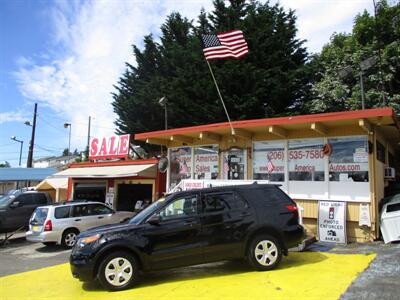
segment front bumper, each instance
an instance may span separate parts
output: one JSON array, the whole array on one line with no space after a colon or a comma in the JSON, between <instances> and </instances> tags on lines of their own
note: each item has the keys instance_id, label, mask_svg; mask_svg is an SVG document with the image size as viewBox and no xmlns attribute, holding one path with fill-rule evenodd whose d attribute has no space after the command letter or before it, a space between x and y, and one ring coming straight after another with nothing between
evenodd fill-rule
<instances>
[{"instance_id":1,"label":"front bumper","mask_svg":"<svg viewBox=\"0 0 400 300\"><path fill-rule=\"evenodd\" d=\"M35 242L43 242L41 243L48 242L54 242L59 243L60 239L59 235L56 233L51 231L47 232L41 232L27 231L26 234L26 238L28 241Z\"/></svg>"},{"instance_id":2,"label":"front bumper","mask_svg":"<svg viewBox=\"0 0 400 300\"><path fill-rule=\"evenodd\" d=\"M92 256L83 255L79 253L74 253L74 250L73 250L70 257L70 267L73 277L78 279L81 281L91 281L94 279L95 267L95 262Z\"/></svg>"}]
</instances>

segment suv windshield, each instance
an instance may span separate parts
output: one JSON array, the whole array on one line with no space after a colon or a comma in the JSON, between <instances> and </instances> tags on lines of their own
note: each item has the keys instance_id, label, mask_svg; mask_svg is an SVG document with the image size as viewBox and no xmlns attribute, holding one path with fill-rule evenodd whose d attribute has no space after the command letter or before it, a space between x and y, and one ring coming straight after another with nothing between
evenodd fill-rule
<instances>
[{"instance_id":1,"label":"suv windshield","mask_svg":"<svg viewBox=\"0 0 400 300\"><path fill-rule=\"evenodd\" d=\"M0 207L4 207L5 206L15 198L15 196L13 195L7 195L0 198Z\"/></svg>"},{"instance_id":2,"label":"suv windshield","mask_svg":"<svg viewBox=\"0 0 400 300\"><path fill-rule=\"evenodd\" d=\"M135 224L135 225L139 224L145 219L151 215L156 211L158 207L160 207L165 200L165 198L160 198L160 199L153 203L149 206L133 217L129 222L131 224Z\"/></svg>"}]
</instances>

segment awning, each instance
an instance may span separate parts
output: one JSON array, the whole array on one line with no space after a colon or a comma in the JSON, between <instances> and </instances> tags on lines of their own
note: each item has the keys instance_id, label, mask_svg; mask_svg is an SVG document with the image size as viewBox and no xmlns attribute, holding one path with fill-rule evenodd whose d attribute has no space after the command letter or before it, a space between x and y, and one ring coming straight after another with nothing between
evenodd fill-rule
<instances>
[{"instance_id":1,"label":"awning","mask_svg":"<svg viewBox=\"0 0 400 300\"><path fill-rule=\"evenodd\" d=\"M42 190L61 189L67 189L68 185L68 178L47 178L38 184L36 187L37 190Z\"/></svg>"},{"instance_id":2,"label":"awning","mask_svg":"<svg viewBox=\"0 0 400 300\"><path fill-rule=\"evenodd\" d=\"M152 177L156 177L157 168L155 164L144 164L140 165L130 165L114 166L92 167L74 168L70 168L53 175L52 178L64 178L68 177L75 178L108 178L131 177L135 176Z\"/></svg>"}]
</instances>

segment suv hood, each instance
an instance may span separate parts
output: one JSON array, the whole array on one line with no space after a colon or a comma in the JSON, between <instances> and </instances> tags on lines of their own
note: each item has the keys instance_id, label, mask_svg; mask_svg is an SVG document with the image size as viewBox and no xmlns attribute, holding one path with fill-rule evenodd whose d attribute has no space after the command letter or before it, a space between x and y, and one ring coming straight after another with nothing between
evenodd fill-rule
<instances>
[{"instance_id":1,"label":"suv hood","mask_svg":"<svg viewBox=\"0 0 400 300\"><path fill-rule=\"evenodd\" d=\"M116 224L102 225L102 226L91 228L88 230L84 232L79 235L79 238L90 236L98 234L102 234L120 231L127 229L131 230L138 226L133 224L127 223L118 223Z\"/></svg>"}]
</instances>

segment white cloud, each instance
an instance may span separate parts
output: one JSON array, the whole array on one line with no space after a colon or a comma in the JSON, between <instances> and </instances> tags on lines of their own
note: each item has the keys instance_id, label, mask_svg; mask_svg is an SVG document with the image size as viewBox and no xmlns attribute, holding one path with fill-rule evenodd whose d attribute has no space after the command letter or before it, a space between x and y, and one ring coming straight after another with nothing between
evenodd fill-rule
<instances>
[{"instance_id":1,"label":"white cloud","mask_svg":"<svg viewBox=\"0 0 400 300\"><path fill-rule=\"evenodd\" d=\"M27 114L26 114L22 112L1 112L0 115L0 124L8 122L23 122L27 120L28 119Z\"/></svg>"},{"instance_id":2,"label":"white cloud","mask_svg":"<svg viewBox=\"0 0 400 300\"><path fill-rule=\"evenodd\" d=\"M371 12L373 9L372 1L368 0L283 0L278 1L286 8L296 10L297 22L299 32L298 35L301 39L306 39L307 41L306 45L311 53L319 52L324 44L328 43L331 35L335 32L345 32L350 33L354 19L357 13L361 13L366 9Z\"/></svg>"},{"instance_id":3,"label":"white cloud","mask_svg":"<svg viewBox=\"0 0 400 300\"><path fill-rule=\"evenodd\" d=\"M89 115L94 117L92 135L112 134L114 126L113 122L116 118L111 106L112 98L110 93L114 90L114 86L125 69L125 61L133 63L132 44L140 45L144 35L149 34L153 28L159 28L167 15L173 11L178 11L189 18L196 18L202 6L209 8L213 2L209 1L111 1L75 2L59 2L56 8L51 11L51 15L55 29L54 34L54 48L48 51L52 56L52 60L43 64L27 64L30 59L20 58L20 68L15 74L21 92L27 99L39 102L40 106L47 106L60 116L71 121L75 132L79 132L82 137L86 131L86 123ZM83 148L86 142L83 136L73 147Z\"/></svg>"}]
</instances>

